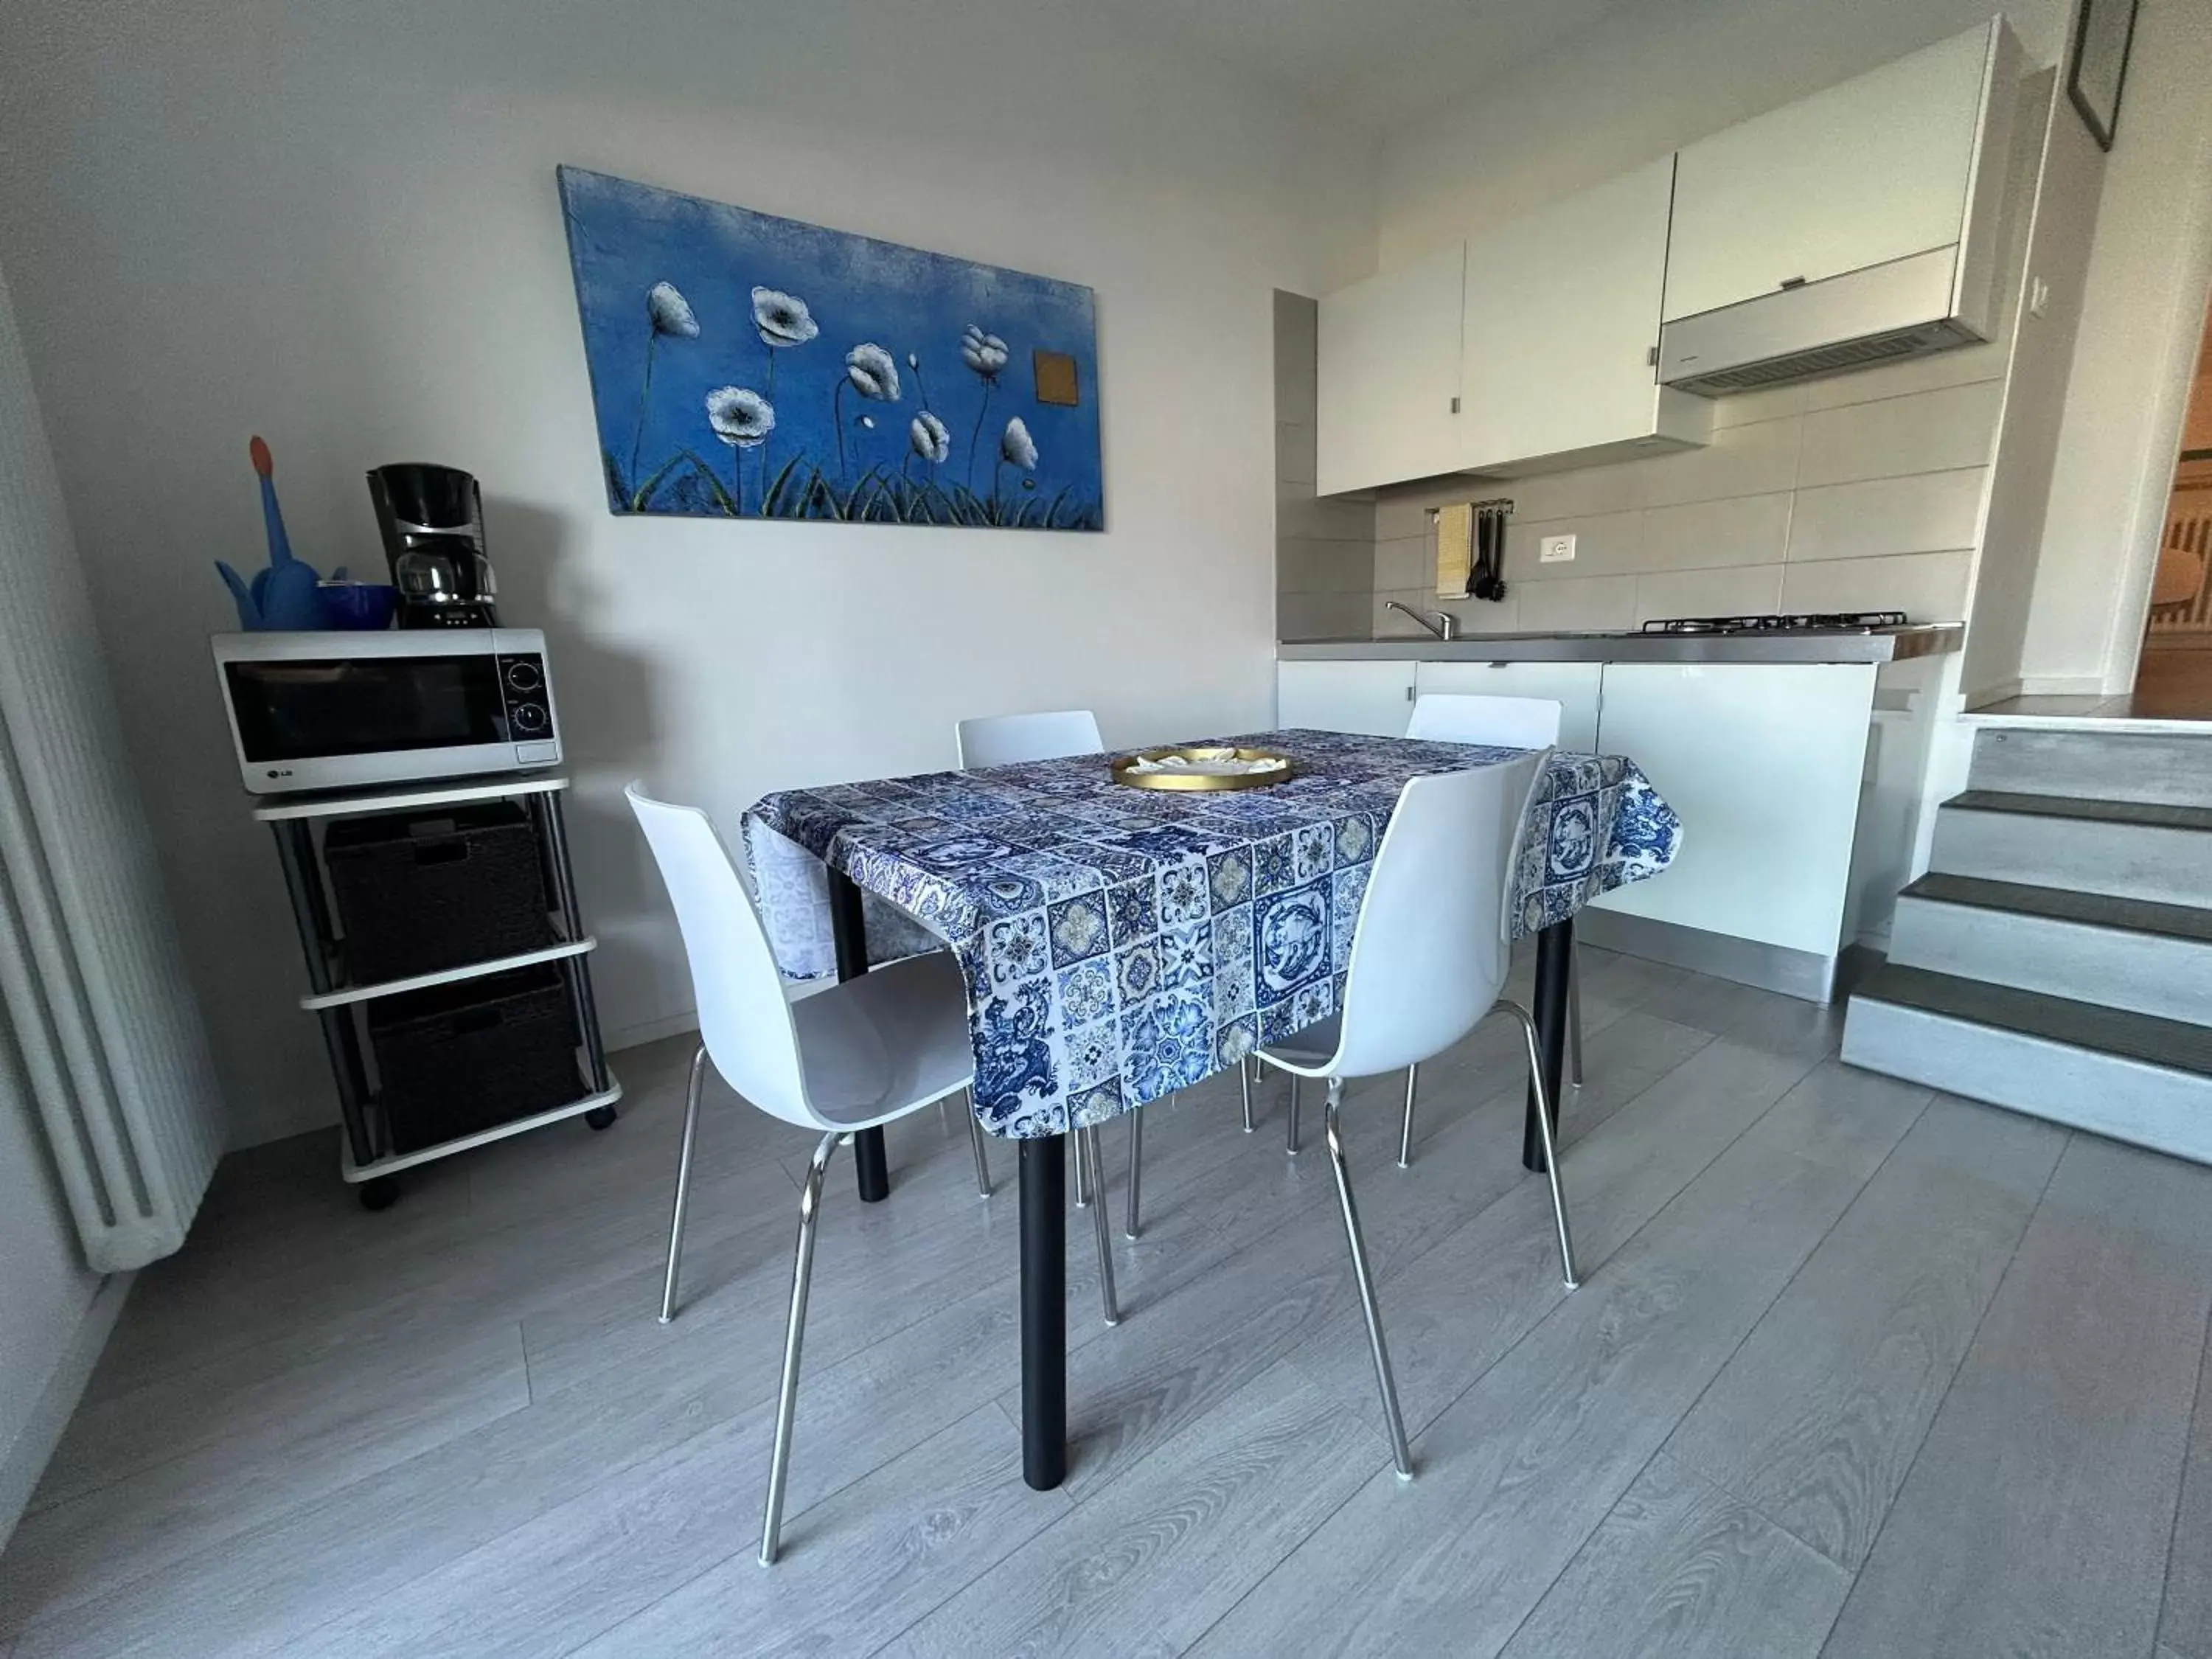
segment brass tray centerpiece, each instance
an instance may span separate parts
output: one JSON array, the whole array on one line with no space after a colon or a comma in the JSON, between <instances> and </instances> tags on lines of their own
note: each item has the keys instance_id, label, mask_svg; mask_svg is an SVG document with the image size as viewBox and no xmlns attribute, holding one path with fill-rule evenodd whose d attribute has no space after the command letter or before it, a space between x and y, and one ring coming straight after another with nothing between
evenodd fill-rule
<instances>
[{"instance_id":1,"label":"brass tray centerpiece","mask_svg":"<svg viewBox=\"0 0 2212 1659\"><path fill-rule=\"evenodd\" d=\"M1225 791L1268 787L1288 780L1295 772L1290 757L1269 750L1212 745L1187 745L1139 751L1111 763L1113 781L1131 787L1170 791Z\"/></svg>"}]
</instances>

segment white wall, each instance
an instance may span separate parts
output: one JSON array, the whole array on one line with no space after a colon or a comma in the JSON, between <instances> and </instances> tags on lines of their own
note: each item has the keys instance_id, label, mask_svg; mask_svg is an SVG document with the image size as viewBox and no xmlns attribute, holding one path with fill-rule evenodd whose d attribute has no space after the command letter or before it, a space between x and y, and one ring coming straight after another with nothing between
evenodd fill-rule
<instances>
[{"instance_id":1,"label":"white wall","mask_svg":"<svg viewBox=\"0 0 2212 1659\"><path fill-rule=\"evenodd\" d=\"M2023 653L2100 200L2106 157L2051 74L2034 76L2045 118L2023 124L2015 137L2016 171L2024 171L2034 194L2025 261L2002 266L2007 283L2026 283L2034 298L2013 295L2014 319L1990 494L1974 568L1972 605L1961 684L1969 707L2019 694Z\"/></svg>"},{"instance_id":2,"label":"white wall","mask_svg":"<svg viewBox=\"0 0 2212 1659\"><path fill-rule=\"evenodd\" d=\"M71 1353L102 1279L87 1267L51 1164L6 1008L0 1006L0 1547L3 1545L27 1491L51 1450L52 1436L82 1377L57 1378ZM36 457L44 446L40 412L27 374L4 276L0 278L0 454ZM10 555L68 557L68 527L54 502L50 472L46 478L0 479L0 537L25 538Z\"/></svg>"},{"instance_id":3,"label":"white wall","mask_svg":"<svg viewBox=\"0 0 2212 1659\"><path fill-rule=\"evenodd\" d=\"M1324 291L1365 270L1373 248L1372 154L1343 132L1168 53L1146 51L1079 0L971 0L914 9L842 0L769 9L667 0L584 9L543 0L307 7L261 0L21 0L0 18L0 233L153 813L169 830L167 860L243 1142L329 1121L331 1101L271 848L248 823L222 730L204 635L234 623L209 561L258 562L260 532L246 438L270 438L295 550L319 567L380 562L362 472L390 459L445 460L482 477L505 620L547 628L579 792L571 820L605 1025L618 1036L672 1029L690 1006L673 927L617 790L641 772L706 804L727 822L769 787L946 765L955 717L1005 708L1095 706L1110 741L1261 722L1271 709L1273 626L1271 290ZM606 514L552 169L563 161L1096 287L1109 529L1103 537L614 519Z\"/></svg>"},{"instance_id":4,"label":"white wall","mask_svg":"<svg viewBox=\"0 0 2212 1659\"><path fill-rule=\"evenodd\" d=\"M2201 0L2141 0L2115 145L2109 156L2023 656L2022 678L2030 691L2112 694L2129 690L2204 313L2212 258L2212 11Z\"/></svg>"},{"instance_id":5,"label":"white wall","mask_svg":"<svg viewBox=\"0 0 2212 1659\"><path fill-rule=\"evenodd\" d=\"M1382 268L1613 176L1686 143L1974 26L2002 9L2021 38L2029 65L2056 62L2069 7L2063 0L1642 0L1617 9L1553 50L1495 80L1474 83L1449 112L1411 123L1386 138L1379 246Z\"/></svg>"}]
</instances>

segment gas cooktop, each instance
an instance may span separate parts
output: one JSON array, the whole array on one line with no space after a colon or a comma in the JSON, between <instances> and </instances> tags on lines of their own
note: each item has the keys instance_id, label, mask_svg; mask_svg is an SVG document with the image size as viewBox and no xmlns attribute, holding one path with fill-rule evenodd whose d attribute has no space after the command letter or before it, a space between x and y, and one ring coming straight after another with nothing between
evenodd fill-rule
<instances>
[{"instance_id":1,"label":"gas cooktop","mask_svg":"<svg viewBox=\"0 0 2212 1659\"><path fill-rule=\"evenodd\" d=\"M1908 618L1899 611L1821 613L1764 613L1747 616L1657 619L1644 622L1640 631L1648 635L1729 635L1773 632L1839 632L1871 633L1876 629L1906 626Z\"/></svg>"}]
</instances>

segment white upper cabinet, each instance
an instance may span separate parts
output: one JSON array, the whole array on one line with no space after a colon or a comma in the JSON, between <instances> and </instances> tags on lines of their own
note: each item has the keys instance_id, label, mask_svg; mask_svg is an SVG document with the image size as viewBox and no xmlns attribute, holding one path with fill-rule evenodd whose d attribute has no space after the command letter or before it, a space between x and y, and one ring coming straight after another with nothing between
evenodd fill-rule
<instances>
[{"instance_id":1,"label":"white upper cabinet","mask_svg":"<svg viewBox=\"0 0 2212 1659\"><path fill-rule=\"evenodd\" d=\"M1654 364L1667 269L1674 161L1672 155L1472 238L1467 246L1458 469L1509 473L1518 465L1573 453L1578 464L1603 459L1610 449L1635 453L1709 441L1711 403L1657 386Z\"/></svg>"},{"instance_id":2,"label":"white upper cabinet","mask_svg":"<svg viewBox=\"0 0 2212 1659\"><path fill-rule=\"evenodd\" d=\"M1998 57L2013 44L2001 18L1990 24L1710 137L1679 152L1663 316L1669 322L1790 287L1957 245L1968 219L1985 125L2009 119L2010 84L1998 71ZM2002 161L1978 181L1995 189ZM1991 109L1990 88L2001 88L2002 108Z\"/></svg>"},{"instance_id":3,"label":"white upper cabinet","mask_svg":"<svg viewBox=\"0 0 2212 1659\"><path fill-rule=\"evenodd\" d=\"M1710 441L1711 405L1703 398L1986 337L1996 289L1996 225L2018 88L2019 45L2001 16L1983 27L1703 140L1681 151L1320 301L1317 489L1329 495L1461 471L1509 477Z\"/></svg>"},{"instance_id":4,"label":"white upper cabinet","mask_svg":"<svg viewBox=\"0 0 2212 1659\"><path fill-rule=\"evenodd\" d=\"M1318 319L1317 491L1325 495L1451 471L1457 465L1465 247L1455 245L1407 266L1376 276L1320 301Z\"/></svg>"}]
</instances>

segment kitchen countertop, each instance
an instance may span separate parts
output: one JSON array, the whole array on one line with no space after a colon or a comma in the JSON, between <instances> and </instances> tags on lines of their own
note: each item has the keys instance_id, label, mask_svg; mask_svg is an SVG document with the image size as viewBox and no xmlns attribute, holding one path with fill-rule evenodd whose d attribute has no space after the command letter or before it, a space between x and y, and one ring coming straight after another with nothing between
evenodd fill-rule
<instances>
[{"instance_id":1,"label":"kitchen countertop","mask_svg":"<svg viewBox=\"0 0 2212 1659\"><path fill-rule=\"evenodd\" d=\"M1278 660L1550 661L1797 663L1881 663L1959 650L1964 630L1960 623L1927 623L1870 630L1814 630L1693 635L1627 633L1515 633L1466 636L1448 642L1419 635L1373 639L1340 638L1279 642Z\"/></svg>"}]
</instances>

